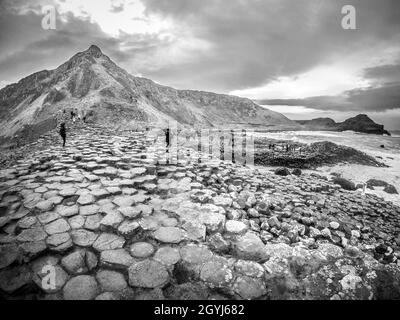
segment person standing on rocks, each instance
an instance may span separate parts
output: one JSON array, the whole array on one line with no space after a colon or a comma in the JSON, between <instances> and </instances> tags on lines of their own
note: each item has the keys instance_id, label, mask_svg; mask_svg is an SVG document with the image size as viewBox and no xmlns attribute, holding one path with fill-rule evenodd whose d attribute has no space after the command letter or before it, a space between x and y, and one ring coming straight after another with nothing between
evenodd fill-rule
<instances>
[{"instance_id":1,"label":"person standing on rocks","mask_svg":"<svg viewBox=\"0 0 400 320\"><path fill-rule=\"evenodd\" d=\"M166 147L167 152L169 152L170 140L170 130L168 127L165 131Z\"/></svg>"},{"instance_id":2,"label":"person standing on rocks","mask_svg":"<svg viewBox=\"0 0 400 320\"><path fill-rule=\"evenodd\" d=\"M66 139L66 129L64 121L62 124L61 122L59 133L63 140L63 147L65 147Z\"/></svg>"}]
</instances>

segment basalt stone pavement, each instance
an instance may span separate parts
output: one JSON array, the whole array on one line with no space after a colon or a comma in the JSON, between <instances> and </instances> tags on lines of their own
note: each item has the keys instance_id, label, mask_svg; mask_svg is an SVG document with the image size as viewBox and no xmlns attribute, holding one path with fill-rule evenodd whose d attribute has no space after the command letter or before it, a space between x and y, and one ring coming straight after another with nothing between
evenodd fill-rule
<instances>
[{"instance_id":1,"label":"basalt stone pavement","mask_svg":"<svg viewBox=\"0 0 400 320\"><path fill-rule=\"evenodd\" d=\"M13 166L0 171L0 291L3 299L89 299L106 300L131 299L400 299L399 245L400 209L372 195L363 195L356 191L346 191L319 176L306 174L281 176L270 173L261 173L256 169L212 159L189 150L180 151L190 155L190 160L169 164L161 158L166 157L165 146L155 144L142 133L102 133L89 128L69 138L66 149L48 142L48 148L28 155ZM55 270L55 281L48 283L48 275ZM160 156L160 162L153 162L155 154Z\"/></svg>"}]
</instances>

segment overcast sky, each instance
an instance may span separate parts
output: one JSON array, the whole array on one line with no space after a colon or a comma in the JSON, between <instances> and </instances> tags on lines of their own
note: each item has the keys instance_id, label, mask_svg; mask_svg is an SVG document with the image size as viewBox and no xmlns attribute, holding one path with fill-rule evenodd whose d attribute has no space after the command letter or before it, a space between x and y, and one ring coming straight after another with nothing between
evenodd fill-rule
<instances>
[{"instance_id":1,"label":"overcast sky","mask_svg":"<svg viewBox=\"0 0 400 320\"><path fill-rule=\"evenodd\" d=\"M383 123L390 129L400 128L400 0L150 0L36 0L0 0L0 87L40 70L55 68L76 53L96 44L113 60L132 74L149 78L160 83L182 89L196 89L233 94L253 99L296 120L325 116L340 120L361 113L367 113L376 121ZM42 5L53 4L57 9L57 30L45 30L41 28ZM341 27L343 5L353 5L356 10L356 30L346 30Z\"/></svg>"}]
</instances>

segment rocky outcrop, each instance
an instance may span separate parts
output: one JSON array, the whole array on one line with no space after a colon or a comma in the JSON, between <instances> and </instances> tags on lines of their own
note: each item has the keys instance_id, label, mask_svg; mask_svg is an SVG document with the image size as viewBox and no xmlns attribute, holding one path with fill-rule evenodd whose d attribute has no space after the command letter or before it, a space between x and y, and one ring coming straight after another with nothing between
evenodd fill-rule
<instances>
[{"instance_id":1,"label":"rocky outcrop","mask_svg":"<svg viewBox=\"0 0 400 320\"><path fill-rule=\"evenodd\" d=\"M372 134L376 134L383 135L383 134L390 135L388 131L384 129L384 126L376 123L365 114L360 114L348 119L340 123L336 123L333 119L327 118L320 118L309 120L301 120L295 121L304 126L308 130L318 130L341 131L345 131L349 130L357 132Z\"/></svg>"},{"instance_id":2,"label":"rocky outcrop","mask_svg":"<svg viewBox=\"0 0 400 320\"><path fill-rule=\"evenodd\" d=\"M300 143L293 144L291 141L279 141L280 147L269 148L271 141L263 138L255 139L255 153L254 160L256 164L267 166L282 166L294 168L316 168L325 165L331 165L339 163L352 163L373 166L385 167L386 165L380 162L373 157L365 153L350 147L339 145L326 141L313 143L309 145ZM286 150L287 145L291 146L290 150Z\"/></svg>"}]
</instances>

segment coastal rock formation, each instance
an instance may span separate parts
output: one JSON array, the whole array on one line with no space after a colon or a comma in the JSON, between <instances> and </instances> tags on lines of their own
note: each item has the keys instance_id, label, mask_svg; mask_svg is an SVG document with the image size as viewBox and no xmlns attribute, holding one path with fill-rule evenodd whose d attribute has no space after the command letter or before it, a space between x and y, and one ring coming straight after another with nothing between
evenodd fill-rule
<instances>
[{"instance_id":1,"label":"coastal rock formation","mask_svg":"<svg viewBox=\"0 0 400 320\"><path fill-rule=\"evenodd\" d=\"M332 119L328 118L318 118L310 120L301 120L295 121L304 126L305 129L310 130L318 130L341 131L345 131L349 130L357 132L372 134L376 134L383 135L383 134L390 135L388 131L384 129L384 126L376 123L365 114L360 114L356 116L348 119L343 122L337 123Z\"/></svg>"},{"instance_id":2,"label":"coastal rock formation","mask_svg":"<svg viewBox=\"0 0 400 320\"><path fill-rule=\"evenodd\" d=\"M347 162L372 166L385 167L384 163L380 162L373 157L353 148L336 144L328 141L318 142L310 144L295 143L290 150L286 150L286 146L293 143L289 141L280 142L281 146L271 149L267 147L271 144L270 139L264 138L257 138L255 141L255 154L254 158L255 164L267 166L282 166L294 168L316 168L320 166Z\"/></svg>"},{"instance_id":3,"label":"coastal rock formation","mask_svg":"<svg viewBox=\"0 0 400 320\"><path fill-rule=\"evenodd\" d=\"M389 194L398 194L396 187L384 181L375 179L371 179L366 182L367 188L374 190L374 187L383 187L383 191Z\"/></svg>"},{"instance_id":4,"label":"coastal rock formation","mask_svg":"<svg viewBox=\"0 0 400 320\"><path fill-rule=\"evenodd\" d=\"M50 134L40 137L42 149L33 143L25 147L25 157L0 172L0 298L8 299L240 299L400 299L400 239L400 208L374 195L345 190L331 181L314 174L281 175L211 158L194 150L179 150L181 156L189 154L185 160L167 162L168 156L162 143L153 144L154 139L143 132L114 131L100 126L89 125L70 133L69 142L64 149ZM42 287L43 265L56 272L55 287Z\"/></svg>"},{"instance_id":5,"label":"coastal rock formation","mask_svg":"<svg viewBox=\"0 0 400 320\"><path fill-rule=\"evenodd\" d=\"M77 54L56 69L40 71L0 90L0 137L22 137L41 134L54 128L53 117L64 110L77 110L78 114L86 116L88 122L102 123L111 126L132 127L154 125L165 126L169 122L174 120L183 125L232 127L257 125L268 126L294 126L298 125L281 114L269 110L260 106L248 99L202 91L178 90L158 84L148 79L133 76L119 67L96 46L92 46L87 50Z\"/></svg>"}]
</instances>

